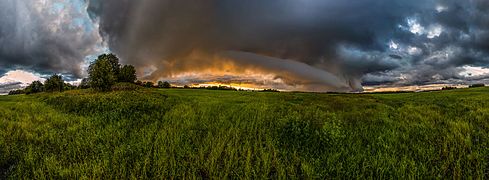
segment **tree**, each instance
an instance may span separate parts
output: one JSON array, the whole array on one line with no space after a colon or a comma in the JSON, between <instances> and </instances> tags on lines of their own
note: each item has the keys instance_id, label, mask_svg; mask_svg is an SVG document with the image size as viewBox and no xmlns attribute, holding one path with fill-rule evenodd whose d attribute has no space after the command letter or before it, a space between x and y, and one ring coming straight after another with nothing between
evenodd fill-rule
<instances>
[{"instance_id":1,"label":"tree","mask_svg":"<svg viewBox=\"0 0 489 180\"><path fill-rule=\"evenodd\" d=\"M30 85L25 88L25 92L26 94L30 94L42 92L44 91L44 85L39 81L33 81Z\"/></svg>"},{"instance_id":2,"label":"tree","mask_svg":"<svg viewBox=\"0 0 489 180\"><path fill-rule=\"evenodd\" d=\"M150 88L154 86L154 83L152 82L146 82L142 85L145 87Z\"/></svg>"},{"instance_id":3,"label":"tree","mask_svg":"<svg viewBox=\"0 0 489 180\"><path fill-rule=\"evenodd\" d=\"M80 83L78 88L81 89L86 89L90 88L89 81L89 79L87 78L83 78L81 82L82 83Z\"/></svg>"},{"instance_id":4,"label":"tree","mask_svg":"<svg viewBox=\"0 0 489 180\"><path fill-rule=\"evenodd\" d=\"M165 81L163 84L163 88L171 88L171 84L169 82Z\"/></svg>"},{"instance_id":5,"label":"tree","mask_svg":"<svg viewBox=\"0 0 489 180\"><path fill-rule=\"evenodd\" d=\"M64 90L64 86L65 84L63 80L61 75L53 74L55 75L53 75L45 81L45 90L51 92L56 92L54 91L62 92Z\"/></svg>"},{"instance_id":6,"label":"tree","mask_svg":"<svg viewBox=\"0 0 489 180\"><path fill-rule=\"evenodd\" d=\"M481 87L485 87L485 84L473 84L468 87L470 88L474 88Z\"/></svg>"},{"instance_id":7,"label":"tree","mask_svg":"<svg viewBox=\"0 0 489 180\"><path fill-rule=\"evenodd\" d=\"M64 83L64 90L71 90L76 89L76 86L73 85L69 83Z\"/></svg>"},{"instance_id":8,"label":"tree","mask_svg":"<svg viewBox=\"0 0 489 180\"><path fill-rule=\"evenodd\" d=\"M441 89L443 90L453 90L458 88L456 87L450 86L446 86Z\"/></svg>"},{"instance_id":9,"label":"tree","mask_svg":"<svg viewBox=\"0 0 489 180\"><path fill-rule=\"evenodd\" d=\"M171 88L171 84L168 82L167 81L163 82L162 81L158 81L158 87L161 88Z\"/></svg>"},{"instance_id":10,"label":"tree","mask_svg":"<svg viewBox=\"0 0 489 180\"><path fill-rule=\"evenodd\" d=\"M115 76L118 77L120 72L120 68L119 59L116 55L111 53L112 54L103 54L98 57L99 61L101 59L107 60L110 65Z\"/></svg>"},{"instance_id":11,"label":"tree","mask_svg":"<svg viewBox=\"0 0 489 180\"><path fill-rule=\"evenodd\" d=\"M108 58L112 56L104 55L100 55L98 59L91 63L88 70L89 78L89 86L97 90L104 91L108 91L112 88L110 87L117 82L117 76L116 71L113 64L114 58Z\"/></svg>"},{"instance_id":12,"label":"tree","mask_svg":"<svg viewBox=\"0 0 489 180\"><path fill-rule=\"evenodd\" d=\"M134 66L130 65L124 65L120 70L118 80L120 82L127 82L134 83L137 79L136 74L136 70Z\"/></svg>"},{"instance_id":13,"label":"tree","mask_svg":"<svg viewBox=\"0 0 489 180\"><path fill-rule=\"evenodd\" d=\"M8 93L8 95L14 95L25 94L25 90L21 89L17 89L19 90L13 90Z\"/></svg>"}]
</instances>

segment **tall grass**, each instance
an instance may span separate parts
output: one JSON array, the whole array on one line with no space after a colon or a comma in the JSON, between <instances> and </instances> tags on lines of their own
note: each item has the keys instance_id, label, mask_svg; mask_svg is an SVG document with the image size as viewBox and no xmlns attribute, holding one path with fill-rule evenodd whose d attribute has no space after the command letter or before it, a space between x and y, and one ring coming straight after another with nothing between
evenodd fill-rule
<instances>
[{"instance_id":1,"label":"tall grass","mask_svg":"<svg viewBox=\"0 0 489 180\"><path fill-rule=\"evenodd\" d=\"M204 178L324 178L328 177L359 178L463 178L486 179L489 175L489 88L476 88L444 92L364 95L360 94L266 93L196 90L152 90L122 91L107 93L95 93L88 90L30 96L0 96L0 178L69 179L78 178L101 179Z\"/></svg>"}]
</instances>

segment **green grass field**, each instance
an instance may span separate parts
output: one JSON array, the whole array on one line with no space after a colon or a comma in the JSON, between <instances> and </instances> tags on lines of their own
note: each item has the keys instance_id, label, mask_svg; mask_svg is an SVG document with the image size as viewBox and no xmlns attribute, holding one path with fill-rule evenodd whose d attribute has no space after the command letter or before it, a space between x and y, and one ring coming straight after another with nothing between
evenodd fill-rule
<instances>
[{"instance_id":1,"label":"green grass field","mask_svg":"<svg viewBox=\"0 0 489 180\"><path fill-rule=\"evenodd\" d=\"M63 92L65 93L10 96L0 96L0 179L53 179L107 179L232 178L325 178L329 177L356 178L452 178L489 179L489 87L438 92L391 94L335 94L246 92L172 89L147 89L106 93L94 93L89 90Z\"/></svg>"}]
</instances>

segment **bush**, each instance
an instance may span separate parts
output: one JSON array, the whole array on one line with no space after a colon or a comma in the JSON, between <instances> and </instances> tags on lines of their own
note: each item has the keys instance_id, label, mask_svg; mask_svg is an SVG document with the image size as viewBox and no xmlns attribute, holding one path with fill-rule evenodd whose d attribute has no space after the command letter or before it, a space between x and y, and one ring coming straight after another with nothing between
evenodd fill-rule
<instances>
[{"instance_id":1,"label":"bush","mask_svg":"<svg viewBox=\"0 0 489 180\"><path fill-rule=\"evenodd\" d=\"M111 89L114 91L127 91L136 90L140 89L140 87L132 83L118 83L114 85L113 85Z\"/></svg>"},{"instance_id":2,"label":"bush","mask_svg":"<svg viewBox=\"0 0 489 180\"><path fill-rule=\"evenodd\" d=\"M64 83L64 90L73 90L77 88L77 87L69 83Z\"/></svg>"}]
</instances>

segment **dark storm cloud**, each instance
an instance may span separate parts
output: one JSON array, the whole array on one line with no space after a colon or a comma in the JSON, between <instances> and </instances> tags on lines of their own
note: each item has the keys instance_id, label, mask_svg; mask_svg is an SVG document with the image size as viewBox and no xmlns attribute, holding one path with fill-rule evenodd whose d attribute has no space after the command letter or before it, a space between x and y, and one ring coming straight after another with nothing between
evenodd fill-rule
<instances>
[{"instance_id":1,"label":"dark storm cloud","mask_svg":"<svg viewBox=\"0 0 489 180\"><path fill-rule=\"evenodd\" d=\"M155 0L132 1L108 0L102 1L92 0L89 9L94 18L100 21L101 31L113 51L122 56L123 61L141 66L155 65L159 71L188 71L202 66L179 68L174 66L170 68L165 64L173 64L177 61L186 61L188 55L196 50L211 54L229 50L246 52L286 59L296 60L312 66L321 68L349 81L360 77L367 72L396 68L395 63L384 62L391 56L380 53L374 56L367 55L348 61L342 59L343 55L338 53L339 46L344 44L365 51L384 52L386 48L385 42L396 33L398 24L415 11L423 12L434 6L433 1L396 1L388 0L374 1L370 0L350 1L326 1L304 0L261 1L257 0L242 1L234 0L223 1ZM366 66L357 66L358 62ZM365 59L370 63L362 63Z\"/></svg>"},{"instance_id":2,"label":"dark storm cloud","mask_svg":"<svg viewBox=\"0 0 489 180\"><path fill-rule=\"evenodd\" d=\"M183 73L210 70L224 71L231 66L234 74L225 77L232 77L249 69L256 70L263 74L272 73L289 86L320 87L326 90L335 89L342 90L345 83L352 90L361 89L361 85L378 84L408 85L447 82L461 82L480 81L487 76L473 77L461 75L469 66L489 67L489 1L485 0L361 0L351 1L329 0L163 0L76 0L69 1L49 0L44 1L30 0L0 0L0 76L10 69L21 69L34 70L41 73L62 73L71 80L81 76L81 66L86 56L102 52L100 34L111 50L120 56L123 62L135 65L147 78L153 80L170 77Z\"/></svg>"},{"instance_id":3,"label":"dark storm cloud","mask_svg":"<svg viewBox=\"0 0 489 180\"><path fill-rule=\"evenodd\" d=\"M2 77L6 72L7 74L7 69L1 66L0 67L0 77Z\"/></svg>"},{"instance_id":4,"label":"dark storm cloud","mask_svg":"<svg viewBox=\"0 0 489 180\"><path fill-rule=\"evenodd\" d=\"M249 59L237 58L233 60L244 68L257 66L269 71L277 72L271 67L253 57L267 57L276 58L274 63L280 63L284 60L294 60L334 75L344 83L353 86L363 80L365 84L375 83L422 84L452 80L457 81L466 78L459 75L464 65L481 66L488 66L489 32L488 1L484 0L457 1L453 0L369 0L347 1L319 0L246 0L216 0L208 1L174 0L143 0L139 1L125 0L89 0L89 13L95 22L100 22L100 31L112 51L121 56L124 62L134 64L138 67L152 67L156 69L150 77L163 77L182 72L202 70L208 68L216 68L216 61L222 60L221 53L230 51L256 54ZM305 76L300 69L290 69L290 75L303 81L286 81L291 84L307 82L307 78L315 76L314 72ZM340 85L324 80L322 85L333 87ZM390 41L395 41L395 46L389 46Z\"/></svg>"},{"instance_id":5,"label":"dark storm cloud","mask_svg":"<svg viewBox=\"0 0 489 180\"><path fill-rule=\"evenodd\" d=\"M85 1L69 1L75 4L67 4L66 2L53 0L44 1L30 0L0 0L0 66L3 71L20 68L33 70L43 73L68 73L78 77L81 75L80 66L84 61L85 56L95 52L99 39L97 30L92 30L88 29L93 25L89 19L83 6Z\"/></svg>"},{"instance_id":6,"label":"dark storm cloud","mask_svg":"<svg viewBox=\"0 0 489 180\"><path fill-rule=\"evenodd\" d=\"M416 12L407 18L404 23L399 24L404 27L395 34L391 38L404 47L403 51L407 52L409 48L415 47L419 49L419 54L406 54L403 58L410 63L388 71L371 72L363 77L364 82L371 84L391 82L389 83L400 85L410 85L414 84L418 85L436 83L456 83L469 84L476 79L470 77L459 75L465 71L465 66L488 67L489 63L489 42L489 20L488 1L480 0L457 1L453 0L442 0L436 2L433 10ZM408 21L413 22L421 27L420 31L416 32L417 29L410 29ZM438 26L440 33L435 33ZM390 50L397 52L398 50Z\"/></svg>"}]
</instances>

